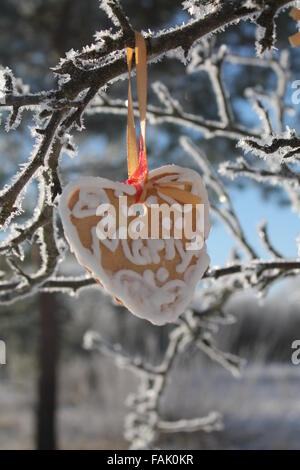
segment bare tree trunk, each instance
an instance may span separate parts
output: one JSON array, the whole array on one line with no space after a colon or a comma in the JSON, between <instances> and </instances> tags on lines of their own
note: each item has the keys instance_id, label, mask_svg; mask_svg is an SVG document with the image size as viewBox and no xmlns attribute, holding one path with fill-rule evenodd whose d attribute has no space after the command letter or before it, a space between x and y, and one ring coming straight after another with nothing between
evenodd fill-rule
<instances>
[{"instance_id":1,"label":"bare tree trunk","mask_svg":"<svg viewBox=\"0 0 300 470\"><path fill-rule=\"evenodd\" d=\"M58 343L57 302L56 296L52 294L43 293L39 295L40 317L40 326L39 363L38 399L37 416L36 441L36 446L38 450L52 450L56 449L56 403L57 381Z\"/></svg>"}]
</instances>

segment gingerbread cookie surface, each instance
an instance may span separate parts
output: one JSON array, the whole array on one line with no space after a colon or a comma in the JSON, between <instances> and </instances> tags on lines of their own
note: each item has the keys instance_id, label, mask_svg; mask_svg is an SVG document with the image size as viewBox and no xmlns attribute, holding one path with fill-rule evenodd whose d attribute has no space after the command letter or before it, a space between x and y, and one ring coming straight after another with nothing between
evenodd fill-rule
<instances>
[{"instance_id":1,"label":"gingerbread cookie surface","mask_svg":"<svg viewBox=\"0 0 300 470\"><path fill-rule=\"evenodd\" d=\"M134 315L148 320L155 324L160 325L176 320L189 304L192 299L196 285L203 275L209 264L205 241L210 230L209 215L209 204L206 190L198 173L192 170L174 165L166 165L150 172L148 178L150 185L143 204L148 210L153 205L166 204L170 206L179 202L159 190L159 185L166 185L172 183L187 185L191 194L199 196L203 207L202 233L204 242L201 249L192 250L187 248L188 240L183 236L181 240L173 237L164 238L161 226L159 238L133 239L127 236L119 236L120 215L115 216L117 230L114 238L99 239L97 228L102 218L98 211L99 206L110 203L119 215L120 197L126 196L129 206L136 204L136 187L118 182L114 182L100 177L83 177L74 182L69 183L64 190L60 200L59 208L66 237L79 263L86 268L111 296L118 298ZM151 213L147 210L147 219L151 227ZM128 225L132 222L132 217L128 217Z\"/></svg>"}]
</instances>

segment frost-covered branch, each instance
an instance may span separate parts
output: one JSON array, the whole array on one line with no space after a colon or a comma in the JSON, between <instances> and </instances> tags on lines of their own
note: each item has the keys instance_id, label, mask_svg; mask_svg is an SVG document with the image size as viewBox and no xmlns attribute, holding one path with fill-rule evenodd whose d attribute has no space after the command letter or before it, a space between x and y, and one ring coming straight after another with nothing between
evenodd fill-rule
<instances>
[{"instance_id":1,"label":"frost-covered branch","mask_svg":"<svg viewBox=\"0 0 300 470\"><path fill-rule=\"evenodd\" d=\"M199 431L203 431L208 432L217 431L223 429L223 426L220 413L215 412L211 412L205 417L196 418L188 419L182 419L175 421L170 421L160 420L157 425L160 432L165 433L195 432Z\"/></svg>"},{"instance_id":2,"label":"frost-covered branch","mask_svg":"<svg viewBox=\"0 0 300 470\"><path fill-rule=\"evenodd\" d=\"M128 18L124 12L123 8L118 0L102 0L100 3L100 7L106 12L116 27L120 26L122 31L125 36L125 40L127 39L134 40L134 32Z\"/></svg>"},{"instance_id":3,"label":"frost-covered branch","mask_svg":"<svg viewBox=\"0 0 300 470\"><path fill-rule=\"evenodd\" d=\"M267 228L267 223L268 222L264 221L259 225L258 230L258 232L261 240L265 248L273 257L278 258L283 258L283 257L276 249L272 244L270 240Z\"/></svg>"},{"instance_id":4,"label":"frost-covered branch","mask_svg":"<svg viewBox=\"0 0 300 470\"><path fill-rule=\"evenodd\" d=\"M286 182L294 186L298 187L300 182L300 175L294 171L287 165L274 169L265 168L261 166L254 166L249 164L243 157L240 157L233 162L225 162L219 166L219 170L220 174L227 176L233 179L239 176L245 176L254 180L260 183L265 182L274 185L279 185Z\"/></svg>"},{"instance_id":5,"label":"frost-covered branch","mask_svg":"<svg viewBox=\"0 0 300 470\"><path fill-rule=\"evenodd\" d=\"M211 207L216 216L222 221L229 231L232 236L236 239L238 243L249 257L255 258L256 254L254 250L247 241L242 228L236 215L229 196L224 185L220 179L205 155L199 151L191 141L187 138L183 137L181 141L182 146L200 167L204 181L209 190L213 193L213 196L217 196L219 203L221 203L221 207L217 204L212 203Z\"/></svg>"},{"instance_id":6,"label":"frost-covered branch","mask_svg":"<svg viewBox=\"0 0 300 470\"><path fill-rule=\"evenodd\" d=\"M221 136L234 140L249 137L249 131L241 125L231 125L225 127L223 122L208 120L198 115L186 112L180 107L175 108L168 103L168 106L160 108L152 105L148 105L147 110L147 117L151 125L160 125L164 123L168 123L185 128L192 129L202 133L207 138L213 138L213 136ZM127 115L127 107L125 101L111 99L102 93L90 106L87 111L88 115L96 113L102 114L123 115ZM158 82L153 85L153 88L160 100L165 100L161 95L168 93L166 88L162 83ZM259 136L258 130L254 129L250 133L254 138ZM138 104L134 102L134 112L138 116Z\"/></svg>"},{"instance_id":7,"label":"frost-covered branch","mask_svg":"<svg viewBox=\"0 0 300 470\"><path fill-rule=\"evenodd\" d=\"M283 159L287 160L293 158L297 158L300 153L300 138L295 136L291 136L286 138L282 137L280 138L274 137L270 143L261 143L254 140L245 140L243 143L243 148L246 150L253 151L254 154L260 156L264 158L267 156L274 156L279 155Z\"/></svg>"},{"instance_id":8,"label":"frost-covered branch","mask_svg":"<svg viewBox=\"0 0 300 470\"><path fill-rule=\"evenodd\" d=\"M143 359L131 357L118 345L112 345L106 342L95 332L87 332L84 339L84 344L87 349L99 352L113 359L119 367L125 367L132 371L139 379L140 383L138 391L130 396L127 404L131 409L126 419L125 428L125 437L130 441L132 449L151 448L155 443L160 433L190 432L203 431L208 432L222 429L222 423L220 414L212 411L208 416L190 419L179 419L175 421L164 420L161 402L170 376L173 372L175 360L179 354L186 350L190 345L201 341L206 342L207 346L204 352L210 356L217 353L213 345L209 342L204 322L198 314L191 311L178 321L178 325L169 333L169 343L159 364L154 366L147 364ZM232 355L232 365L231 372L235 374L239 367L238 360L234 364ZM218 351L219 357L223 354ZM226 358L230 361L229 354Z\"/></svg>"},{"instance_id":9,"label":"frost-covered branch","mask_svg":"<svg viewBox=\"0 0 300 470\"><path fill-rule=\"evenodd\" d=\"M37 262L39 266L38 270L32 275L27 275L20 266L13 258L9 257L9 265L14 275L13 279L7 282L6 281L0 282L0 303L4 304L13 302L28 295L33 295L43 283L53 275L55 274L60 253L57 247L55 232L55 227L53 231L52 219L54 217L52 208L52 213L47 223L37 230L37 245L40 249L37 258Z\"/></svg>"}]
</instances>

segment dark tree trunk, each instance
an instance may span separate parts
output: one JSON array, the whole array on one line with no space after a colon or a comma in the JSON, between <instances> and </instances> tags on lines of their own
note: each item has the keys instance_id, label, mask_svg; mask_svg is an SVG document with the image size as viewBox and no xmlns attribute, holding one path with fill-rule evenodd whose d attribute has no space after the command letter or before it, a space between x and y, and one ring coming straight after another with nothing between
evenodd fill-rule
<instances>
[{"instance_id":1,"label":"dark tree trunk","mask_svg":"<svg viewBox=\"0 0 300 470\"><path fill-rule=\"evenodd\" d=\"M57 300L54 294L42 293L39 298L40 324L39 365L38 400L37 417L36 445L38 450L52 450L56 449L56 402L57 380L58 344Z\"/></svg>"}]
</instances>

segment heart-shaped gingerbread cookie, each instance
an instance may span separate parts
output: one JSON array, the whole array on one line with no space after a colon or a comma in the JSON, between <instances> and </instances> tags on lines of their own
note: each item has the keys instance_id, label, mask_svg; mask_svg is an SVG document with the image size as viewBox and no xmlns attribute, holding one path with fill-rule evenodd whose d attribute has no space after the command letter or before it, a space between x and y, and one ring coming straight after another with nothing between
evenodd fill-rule
<instances>
[{"instance_id":1,"label":"heart-shaped gingerbread cookie","mask_svg":"<svg viewBox=\"0 0 300 470\"><path fill-rule=\"evenodd\" d=\"M159 325L176 320L189 304L192 299L196 285L203 275L209 264L205 243L210 228L209 217L209 204L206 190L198 173L192 170L169 164L148 173L147 189L139 208L136 207L136 186L112 181L99 177L83 177L74 182L69 183L61 196L59 208L66 237L80 264L85 267L110 295L114 296L135 315ZM202 244L192 245L193 240L186 236L184 216L190 211L194 233L201 234ZM197 208L190 204L184 204L175 197L178 192L190 193L201 200L201 211L197 213ZM165 208L177 207L178 213L170 211L168 218L161 212L158 221L159 226L155 237L151 237L154 224L153 208L159 211L163 204ZM144 228L148 226L147 236L141 234L142 218L137 216L139 211L143 212ZM115 229L105 238L105 230L111 224ZM181 228L182 237L175 235L175 226ZM126 206L120 206L120 200L128 202ZM107 212L109 207L114 211L115 216ZM134 215L131 207L138 209ZM182 219L174 218L181 213ZM175 190L167 191L172 185ZM136 231L128 230L135 226Z\"/></svg>"}]
</instances>

